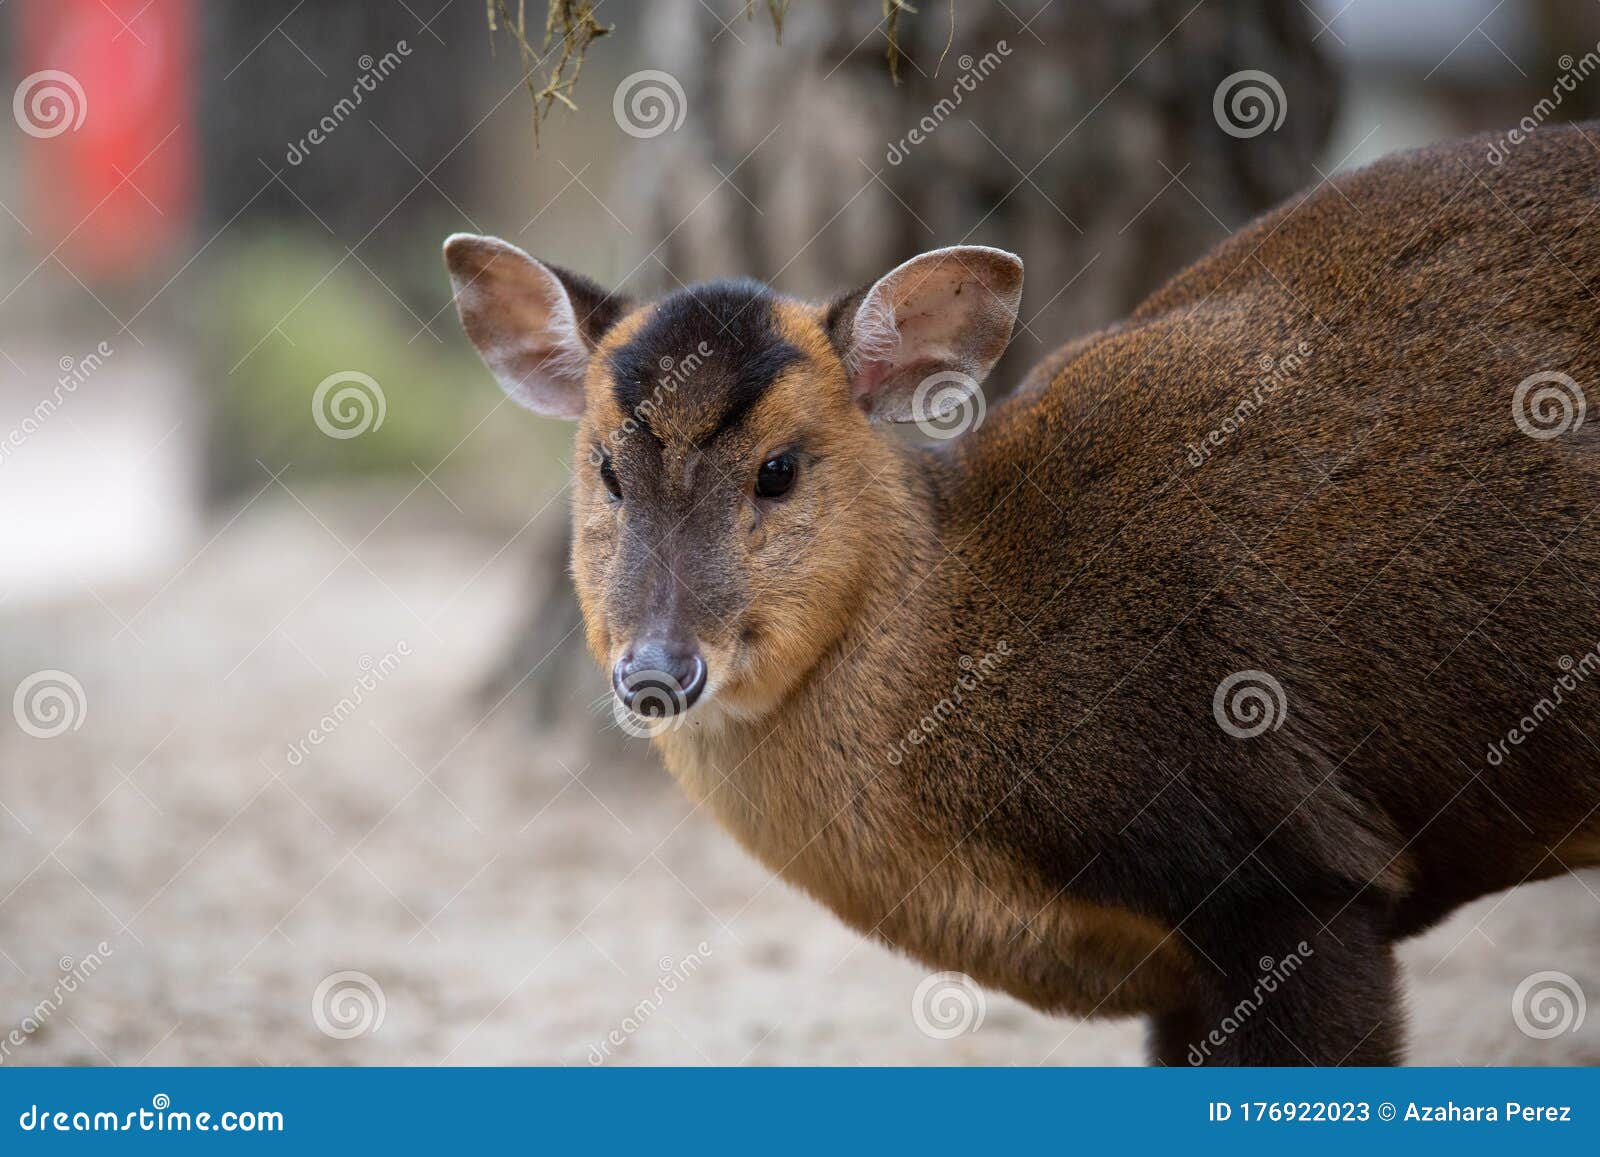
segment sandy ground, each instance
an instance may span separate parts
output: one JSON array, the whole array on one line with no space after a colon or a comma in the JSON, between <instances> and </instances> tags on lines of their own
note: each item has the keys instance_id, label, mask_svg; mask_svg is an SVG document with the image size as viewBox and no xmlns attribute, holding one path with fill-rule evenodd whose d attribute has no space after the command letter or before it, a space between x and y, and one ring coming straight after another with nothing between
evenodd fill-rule
<instances>
[{"instance_id":1,"label":"sandy ground","mask_svg":"<svg viewBox=\"0 0 1600 1157\"><path fill-rule=\"evenodd\" d=\"M37 739L0 714L0 1032L19 1031L0 1063L261 1064L748 1063L1139 1064L1142 1027L1047 1018L1001 996L987 996L981 1023L946 1040L919 1030L912 1000L926 970L861 940L757 866L684 801L646 753L572 734L535 734L514 696L500 707L477 692L519 617L530 543L438 518L417 496L365 538L392 503L299 503L274 489L190 560L152 580L41 607L0 602L0 686L6 696L36 670L65 670L84 688L74 730ZM1540 1040L1517 1029L1511 1001L1521 980L1554 969L1600 999L1600 879L1565 879L1485 900L1406 950L1415 1063L1600 1063L1600 1010L1588 1010L1581 1028ZM366 670L372 687L302 760L289 751L354 691ZM96 971L60 993L62 969L79 972L98 954Z\"/></svg>"}]
</instances>

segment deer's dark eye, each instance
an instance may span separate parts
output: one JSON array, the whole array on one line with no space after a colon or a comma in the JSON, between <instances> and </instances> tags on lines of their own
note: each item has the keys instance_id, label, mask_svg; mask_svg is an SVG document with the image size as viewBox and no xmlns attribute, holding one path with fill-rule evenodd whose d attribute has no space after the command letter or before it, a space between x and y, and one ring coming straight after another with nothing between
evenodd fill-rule
<instances>
[{"instance_id":1,"label":"deer's dark eye","mask_svg":"<svg viewBox=\"0 0 1600 1157\"><path fill-rule=\"evenodd\" d=\"M785 452L771 457L763 463L758 473L755 490L758 497L766 499L773 499L781 497L789 491L793 485L797 472L797 462L793 454Z\"/></svg>"},{"instance_id":2,"label":"deer's dark eye","mask_svg":"<svg viewBox=\"0 0 1600 1157\"><path fill-rule=\"evenodd\" d=\"M621 486L614 470L612 462L609 456L602 456L600 461L599 474L603 484L614 499L620 500L622 496Z\"/></svg>"}]
</instances>

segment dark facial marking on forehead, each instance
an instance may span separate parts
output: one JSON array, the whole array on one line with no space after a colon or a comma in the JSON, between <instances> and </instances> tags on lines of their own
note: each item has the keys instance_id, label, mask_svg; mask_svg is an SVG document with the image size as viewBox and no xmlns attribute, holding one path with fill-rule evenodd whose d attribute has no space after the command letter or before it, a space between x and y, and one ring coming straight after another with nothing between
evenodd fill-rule
<instances>
[{"instance_id":1,"label":"dark facial marking on forehead","mask_svg":"<svg viewBox=\"0 0 1600 1157\"><path fill-rule=\"evenodd\" d=\"M694 286L665 297L637 333L609 356L617 404L659 440L658 427L669 413L676 429L694 428L700 440L707 441L741 421L783 369L804 356L783 338L778 330L771 290L754 280L722 280Z\"/></svg>"}]
</instances>

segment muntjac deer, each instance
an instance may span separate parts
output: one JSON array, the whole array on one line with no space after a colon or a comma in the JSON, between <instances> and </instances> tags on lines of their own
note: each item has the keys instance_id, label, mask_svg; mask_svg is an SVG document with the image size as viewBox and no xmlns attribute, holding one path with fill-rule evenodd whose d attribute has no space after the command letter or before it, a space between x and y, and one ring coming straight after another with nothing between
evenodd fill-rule
<instances>
[{"instance_id":1,"label":"muntjac deer","mask_svg":"<svg viewBox=\"0 0 1600 1157\"><path fill-rule=\"evenodd\" d=\"M1061 347L985 415L976 387L1010 341L1023 285L1020 260L976 245L935 250L824 306L788 299L753 281L718 281L638 304L490 237L451 236L444 251L464 329L509 395L540 414L578 420L573 568L591 649L679 782L754 855L867 935L1052 1012L1150 1016L1152 1059L1165 1064L1384 1064L1401 1058L1403 1028L1393 947L1477 896L1600 861L1600 422L1585 423L1585 394L1600 378L1600 158L1579 129L1545 129L1495 165L1480 141L1430 148L1339 176L1242 230L1158 291L1124 322ZM910 419L942 436L915 446L878 425Z\"/></svg>"}]
</instances>

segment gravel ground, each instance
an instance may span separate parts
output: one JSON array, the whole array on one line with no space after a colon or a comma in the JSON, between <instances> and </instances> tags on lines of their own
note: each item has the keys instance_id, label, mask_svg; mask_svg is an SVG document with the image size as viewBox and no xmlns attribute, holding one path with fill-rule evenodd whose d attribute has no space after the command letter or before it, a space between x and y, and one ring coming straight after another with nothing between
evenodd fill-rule
<instances>
[{"instance_id":1,"label":"gravel ground","mask_svg":"<svg viewBox=\"0 0 1600 1157\"><path fill-rule=\"evenodd\" d=\"M418 497L372 531L391 503L301 502L272 490L193 559L153 580L39 607L0 602L0 676L7 694L36 670L65 670L84 688L75 728L48 740L0 726L0 1027L2 1064L591 1064L1140 1064L1142 1029L1136 1022L1083 1023L1043 1016L1001 996L987 996L981 1025L944 1040L920 1032L911 1005L927 971L859 938L755 864L683 800L646 752L594 740L587 725L537 735L512 697L499 707L479 690L519 618L529 544L486 529L447 531ZM1600 877L1551 882L1482 901L1407 949L1414 1063L1600 1063L1600 1011L1549 1040L1518 1031L1511 1003L1521 980L1554 969L1600 996Z\"/></svg>"}]
</instances>

